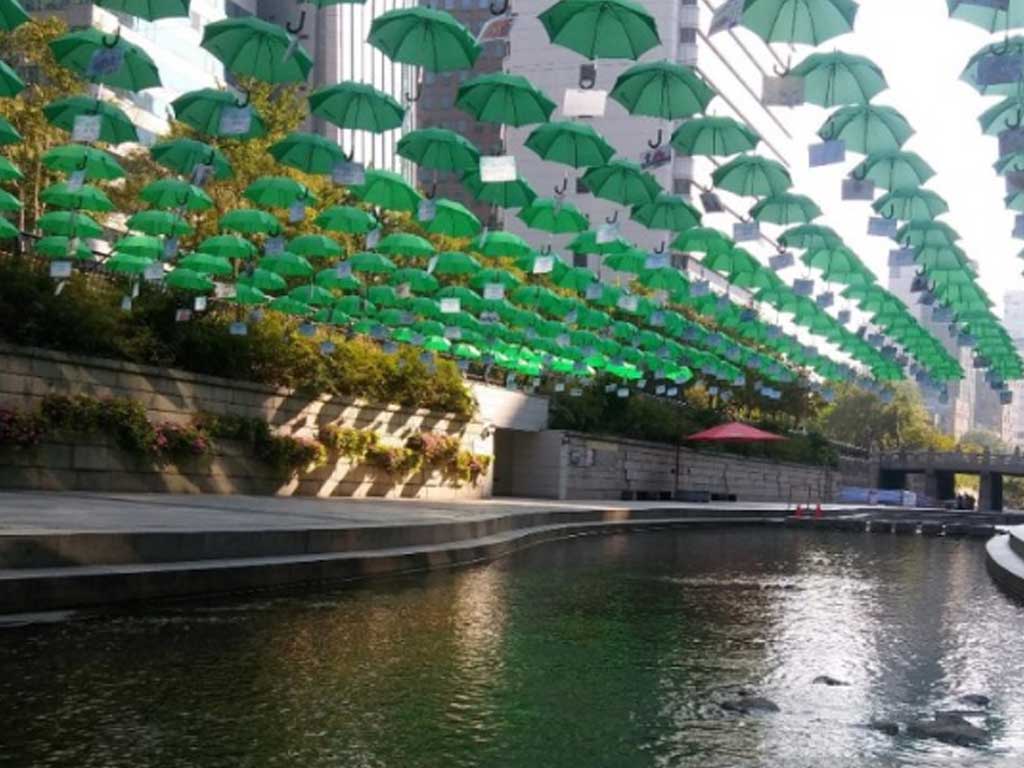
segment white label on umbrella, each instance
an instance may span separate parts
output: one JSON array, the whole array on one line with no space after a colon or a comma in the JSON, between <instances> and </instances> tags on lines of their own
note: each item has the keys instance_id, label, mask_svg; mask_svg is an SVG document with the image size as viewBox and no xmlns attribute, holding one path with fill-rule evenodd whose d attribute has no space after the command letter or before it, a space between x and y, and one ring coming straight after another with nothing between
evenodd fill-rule
<instances>
[{"instance_id":1,"label":"white label on umbrella","mask_svg":"<svg viewBox=\"0 0 1024 768\"><path fill-rule=\"evenodd\" d=\"M665 317L664 312L658 311L651 314L649 318L649 322L651 326L656 327L663 327L665 324Z\"/></svg>"},{"instance_id":2,"label":"white label on umbrella","mask_svg":"<svg viewBox=\"0 0 1024 768\"><path fill-rule=\"evenodd\" d=\"M599 226L596 232L595 241L598 244L605 244L613 242L620 237L620 233L617 224L608 224L606 223Z\"/></svg>"},{"instance_id":3,"label":"white label on umbrella","mask_svg":"<svg viewBox=\"0 0 1024 768\"><path fill-rule=\"evenodd\" d=\"M362 185L365 181L365 168L362 163L345 161L341 161L333 166L331 177L334 183L347 186L355 186Z\"/></svg>"},{"instance_id":4,"label":"white label on umbrella","mask_svg":"<svg viewBox=\"0 0 1024 768\"><path fill-rule=\"evenodd\" d=\"M828 292L819 295L816 299L816 303L818 307L824 309L834 305L834 293Z\"/></svg>"},{"instance_id":5,"label":"white label on umbrella","mask_svg":"<svg viewBox=\"0 0 1024 768\"><path fill-rule=\"evenodd\" d=\"M461 310L461 302L459 298L455 297L445 297L440 300L440 309L442 313L449 314L459 313Z\"/></svg>"},{"instance_id":6,"label":"white label on umbrella","mask_svg":"<svg viewBox=\"0 0 1024 768\"><path fill-rule=\"evenodd\" d=\"M219 120L218 133L228 136L243 135L250 131L252 123L252 111L249 105L242 107L230 106L224 107L221 112Z\"/></svg>"},{"instance_id":7,"label":"white label on umbrella","mask_svg":"<svg viewBox=\"0 0 1024 768\"><path fill-rule=\"evenodd\" d=\"M163 247L163 255L164 259L171 259L175 257L178 251L179 242L177 237L169 237L164 240Z\"/></svg>"},{"instance_id":8,"label":"white label on umbrella","mask_svg":"<svg viewBox=\"0 0 1024 768\"><path fill-rule=\"evenodd\" d=\"M729 30L734 28L741 23L745 4L745 0L729 0L715 10L712 19L709 29L709 36L720 32Z\"/></svg>"},{"instance_id":9,"label":"white label on umbrella","mask_svg":"<svg viewBox=\"0 0 1024 768\"><path fill-rule=\"evenodd\" d=\"M837 315L837 319L840 324L845 324L849 323L852 317L852 314L850 310L841 310Z\"/></svg>"},{"instance_id":10,"label":"white label on umbrella","mask_svg":"<svg viewBox=\"0 0 1024 768\"><path fill-rule=\"evenodd\" d=\"M457 326L447 326L444 331L444 338L451 340L456 340L461 339L462 335L462 329Z\"/></svg>"},{"instance_id":11,"label":"white label on umbrella","mask_svg":"<svg viewBox=\"0 0 1024 768\"><path fill-rule=\"evenodd\" d=\"M50 264L49 274L51 278L64 279L71 277L72 267L72 263L69 261L55 261Z\"/></svg>"},{"instance_id":12,"label":"white label on umbrella","mask_svg":"<svg viewBox=\"0 0 1024 768\"><path fill-rule=\"evenodd\" d=\"M433 274L434 271L438 262L438 257L435 255L430 258L428 262L426 270L428 274ZM373 247L368 244L367 247Z\"/></svg>"},{"instance_id":13,"label":"white label on umbrella","mask_svg":"<svg viewBox=\"0 0 1024 768\"><path fill-rule=\"evenodd\" d=\"M194 298L193 307L194 311L199 312L205 311L207 308L207 298L204 296L198 296Z\"/></svg>"},{"instance_id":14,"label":"white label on umbrella","mask_svg":"<svg viewBox=\"0 0 1024 768\"><path fill-rule=\"evenodd\" d=\"M671 147L668 145L664 145L655 149L650 149L643 152L640 159L640 164L643 169L659 168L668 165L671 161L673 156Z\"/></svg>"},{"instance_id":15,"label":"white label on umbrella","mask_svg":"<svg viewBox=\"0 0 1024 768\"><path fill-rule=\"evenodd\" d=\"M805 104L805 82L804 78L792 75L781 77L765 77L763 84L763 104L773 106L795 107Z\"/></svg>"},{"instance_id":16,"label":"white label on umbrella","mask_svg":"<svg viewBox=\"0 0 1024 768\"><path fill-rule=\"evenodd\" d=\"M760 239L760 234L759 223L755 221L738 222L733 225L733 239L737 242L745 242L756 241Z\"/></svg>"},{"instance_id":17,"label":"white label on umbrella","mask_svg":"<svg viewBox=\"0 0 1024 768\"><path fill-rule=\"evenodd\" d=\"M564 92L563 107L563 115L568 118L590 118L603 117L606 111L608 94L606 90L570 88Z\"/></svg>"},{"instance_id":18,"label":"white label on umbrella","mask_svg":"<svg viewBox=\"0 0 1024 768\"><path fill-rule=\"evenodd\" d=\"M183 308L176 310L175 315L175 322L187 322L191 320L192 316L192 310Z\"/></svg>"},{"instance_id":19,"label":"white label on umbrella","mask_svg":"<svg viewBox=\"0 0 1024 768\"><path fill-rule=\"evenodd\" d=\"M555 261L555 257L552 255L545 255L543 256L537 256L534 261L533 269L532 270L533 274L547 274L553 272Z\"/></svg>"},{"instance_id":20,"label":"white label on umbrella","mask_svg":"<svg viewBox=\"0 0 1024 768\"><path fill-rule=\"evenodd\" d=\"M517 180L517 169L515 157L511 155L502 155L500 156L481 156L479 165L481 181L485 183L494 183L513 182Z\"/></svg>"},{"instance_id":21,"label":"white label on umbrella","mask_svg":"<svg viewBox=\"0 0 1024 768\"><path fill-rule=\"evenodd\" d=\"M76 255L81 245L81 240L77 237L70 237L67 242L66 253L70 256Z\"/></svg>"},{"instance_id":22,"label":"white label on umbrella","mask_svg":"<svg viewBox=\"0 0 1024 768\"><path fill-rule=\"evenodd\" d=\"M81 189L85 181L86 174L85 170L77 170L68 176L67 189L70 191L77 191Z\"/></svg>"},{"instance_id":23,"label":"white label on umbrella","mask_svg":"<svg viewBox=\"0 0 1024 768\"><path fill-rule=\"evenodd\" d=\"M717 386L709 386L707 389L708 393L712 395L718 395L721 389Z\"/></svg>"},{"instance_id":24,"label":"white label on umbrella","mask_svg":"<svg viewBox=\"0 0 1024 768\"><path fill-rule=\"evenodd\" d=\"M1015 223L1012 235L1015 238L1020 239L1024 239L1024 214L1018 214L1015 218Z\"/></svg>"},{"instance_id":25,"label":"white label on umbrella","mask_svg":"<svg viewBox=\"0 0 1024 768\"><path fill-rule=\"evenodd\" d=\"M1024 76L1024 57L1020 54L1005 54L1001 55L991 54L983 56L978 62L976 78L979 85L986 86L1015 83Z\"/></svg>"},{"instance_id":26,"label":"white label on umbrella","mask_svg":"<svg viewBox=\"0 0 1024 768\"><path fill-rule=\"evenodd\" d=\"M582 397L582 389L577 387L570 389L569 393L571 397Z\"/></svg>"},{"instance_id":27,"label":"white label on umbrella","mask_svg":"<svg viewBox=\"0 0 1024 768\"><path fill-rule=\"evenodd\" d=\"M565 384L562 382L556 382L554 385L554 392L559 393L564 392L566 388Z\"/></svg>"},{"instance_id":28,"label":"white label on umbrella","mask_svg":"<svg viewBox=\"0 0 1024 768\"><path fill-rule=\"evenodd\" d=\"M890 251L888 258L888 266L893 267L909 267L915 265L915 249L903 248Z\"/></svg>"},{"instance_id":29,"label":"white label on umbrella","mask_svg":"<svg viewBox=\"0 0 1024 768\"><path fill-rule=\"evenodd\" d=\"M411 287L409 283L401 283L395 287L395 292L397 297L405 299L412 297L412 292Z\"/></svg>"},{"instance_id":30,"label":"white label on umbrella","mask_svg":"<svg viewBox=\"0 0 1024 768\"><path fill-rule=\"evenodd\" d=\"M710 283L706 280L700 280L692 282L690 291L692 296L697 297L707 296L710 292Z\"/></svg>"},{"instance_id":31,"label":"white label on umbrella","mask_svg":"<svg viewBox=\"0 0 1024 768\"><path fill-rule=\"evenodd\" d=\"M121 310L129 313L132 309L132 296L123 296L120 305Z\"/></svg>"},{"instance_id":32,"label":"white label on umbrella","mask_svg":"<svg viewBox=\"0 0 1024 768\"><path fill-rule=\"evenodd\" d=\"M329 341L324 341L319 345L319 350L322 355L328 355L333 354L336 350L336 346L333 342L328 340Z\"/></svg>"},{"instance_id":33,"label":"white label on umbrella","mask_svg":"<svg viewBox=\"0 0 1024 768\"><path fill-rule=\"evenodd\" d=\"M236 286L231 283L214 283L214 294L215 298L222 299L234 298L236 295Z\"/></svg>"},{"instance_id":34,"label":"white label on umbrella","mask_svg":"<svg viewBox=\"0 0 1024 768\"><path fill-rule=\"evenodd\" d=\"M304 220L306 216L306 206L304 200L295 200L289 207L289 223L296 223Z\"/></svg>"},{"instance_id":35,"label":"white label on umbrella","mask_svg":"<svg viewBox=\"0 0 1024 768\"><path fill-rule=\"evenodd\" d=\"M636 312L638 305L638 297L633 295L620 296L617 304L618 308L628 312Z\"/></svg>"},{"instance_id":36,"label":"white label on umbrella","mask_svg":"<svg viewBox=\"0 0 1024 768\"><path fill-rule=\"evenodd\" d=\"M795 264L795 260L793 254L787 251L779 253L769 258L769 266L774 271L779 271L790 267Z\"/></svg>"},{"instance_id":37,"label":"white label on umbrella","mask_svg":"<svg viewBox=\"0 0 1024 768\"><path fill-rule=\"evenodd\" d=\"M651 253L646 256L644 264L644 269L659 269L667 267L669 263L668 254Z\"/></svg>"},{"instance_id":38,"label":"white label on umbrella","mask_svg":"<svg viewBox=\"0 0 1024 768\"><path fill-rule=\"evenodd\" d=\"M237 321L231 323L229 327L229 334L235 336L247 336L248 331L248 327L245 322Z\"/></svg>"},{"instance_id":39,"label":"white label on umbrella","mask_svg":"<svg viewBox=\"0 0 1024 768\"><path fill-rule=\"evenodd\" d=\"M433 362L433 353L429 351L425 351L420 354L419 359L422 364L428 365Z\"/></svg>"},{"instance_id":40,"label":"white label on umbrella","mask_svg":"<svg viewBox=\"0 0 1024 768\"><path fill-rule=\"evenodd\" d=\"M812 145L809 148L809 163L810 167L819 167L827 165L838 164L844 162L846 158L846 143L842 140L834 140Z\"/></svg>"},{"instance_id":41,"label":"white label on umbrella","mask_svg":"<svg viewBox=\"0 0 1024 768\"><path fill-rule=\"evenodd\" d=\"M679 393L679 389L676 387L669 387L666 391L666 395L670 397L676 397Z\"/></svg>"},{"instance_id":42,"label":"white label on umbrella","mask_svg":"<svg viewBox=\"0 0 1024 768\"><path fill-rule=\"evenodd\" d=\"M436 216L436 202L431 199L424 199L419 202L417 217L420 222L426 222L433 221Z\"/></svg>"},{"instance_id":43,"label":"white label on umbrella","mask_svg":"<svg viewBox=\"0 0 1024 768\"><path fill-rule=\"evenodd\" d=\"M892 238L896 236L898 229L898 222L893 219L887 219L880 217L873 217L869 220L868 229L868 234L874 236Z\"/></svg>"},{"instance_id":44,"label":"white label on umbrella","mask_svg":"<svg viewBox=\"0 0 1024 768\"><path fill-rule=\"evenodd\" d=\"M701 193L700 198L702 207L706 213L716 213L724 211L724 207L719 197L716 193L708 191Z\"/></svg>"},{"instance_id":45,"label":"white label on umbrella","mask_svg":"<svg viewBox=\"0 0 1024 768\"><path fill-rule=\"evenodd\" d=\"M484 299L498 301L504 299L505 295L505 286L501 283L488 283L484 285L483 295Z\"/></svg>"},{"instance_id":46,"label":"white label on umbrella","mask_svg":"<svg viewBox=\"0 0 1024 768\"><path fill-rule=\"evenodd\" d=\"M616 395L620 398L628 398L630 393L628 388L624 387L617 389Z\"/></svg>"},{"instance_id":47,"label":"white label on umbrella","mask_svg":"<svg viewBox=\"0 0 1024 768\"><path fill-rule=\"evenodd\" d=\"M346 261L338 263L335 268L338 278L343 279L348 278L352 276L352 264Z\"/></svg>"},{"instance_id":48,"label":"white label on umbrella","mask_svg":"<svg viewBox=\"0 0 1024 768\"><path fill-rule=\"evenodd\" d=\"M193 169L191 180L192 184L198 187L203 187L213 174L213 166L211 165L199 163Z\"/></svg>"},{"instance_id":49,"label":"white label on umbrella","mask_svg":"<svg viewBox=\"0 0 1024 768\"><path fill-rule=\"evenodd\" d=\"M398 351L398 347L396 343L392 341L387 341L382 345L382 349L385 354L394 354Z\"/></svg>"},{"instance_id":50,"label":"white label on umbrella","mask_svg":"<svg viewBox=\"0 0 1024 768\"><path fill-rule=\"evenodd\" d=\"M264 314L263 310L257 308L252 310L249 314L249 321L252 323L257 323L263 320Z\"/></svg>"},{"instance_id":51,"label":"white label on umbrella","mask_svg":"<svg viewBox=\"0 0 1024 768\"><path fill-rule=\"evenodd\" d=\"M284 249L284 238L279 236L277 237L272 237L267 239L264 246L264 253L267 255L277 255L283 253Z\"/></svg>"},{"instance_id":52,"label":"white label on umbrella","mask_svg":"<svg viewBox=\"0 0 1024 768\"><path fill-rule=\"evenodd\" d=\"M87 77L91 79L114 74L120 70L124 62L125 49L120 46L108 47L104 46L94 51L87 66L86 73Z\"/></svg>"},{"instance_id":53,"label":"white label on umbrella","mask_svg":"<svg viewBox=\"0 0 1024 768\"><path fill-rule=\"evenodd\" d=\"M74 119L72 133L72 140L78 142L93 142L98 140L100 135L102 123L102 115L91 115L79 114Z\"/></svg>"},{"instance_id":54,"label":"white label on umbrella","mask_svg":"<svg viewBox=\"0 0 1024 768\"><path fill-rule=\"evenodd\" d=\"M136 281L132 281L130 293L131 298L137 298L140 293L140 284Z\"/></svg>"},{"instance_id":55,"label":"white label on umbrella","mask_svg":"<svg viewBox=\"0 0 1024 768\"><path fill-rule=\"evenodd\" d=\"M592 301L598 300L603 296L604 290L604 286L599 283L593 283L587 286L585 295L587 300Z\"/></svg>"},{"instance_id":56,"label":"white label on umbrella","mask_svg":"<svg viewBox=\"0 0 1024 768\"><path fill-rule=\"evenodd\" d=\"M312 323L305 322L299 325L298 331L301 336L305 337L311 337L315 335L316 329Z\"/></svg>"},{"instance_id":57,"label":"white label on umbrella","mask_svg":"<svg viewBox=\"0 0 1024 768\"><path fill-rule=\"evenodd\" d=\"M380 228L376 228L370 231L366 236L365 243L367 249L373 249L380 241L382 237L382 233Z\"/></svg>"},{"instance_id":58,"label":"white label on umbrella","mask_svg":"<svg viewBox=\"0 0 1024 768\"><path fill-rule=\"evenodd\" d=\"M856 200L871 201L874 199L876 191L874 182L867 179L862 180L849 178L845 178L842 182L841 194L843 200Z\"/></svg>"},{"instance_id":59,"label":"white label on umbrella","mask_svg":"<svg viewBox=\"0 0 1024 768\"><path fill-rule=\"evenodd\" d=\"M510 7L507 3L505 12L497 17L489 20L482 27L477 37L477 42L482 45L488 42L508 40L517 15L509 13Z\"/></svg>"},{"instance_id":60,"label":"white label on umbrella","mask_svg":"<svg viewBox=\"0 0 1024 768\"><path fill-rule=\"evenodd\" d=\"M793 281L793 291L796 295L808 297L813 294L814 286L814 281L807 279L798 279Z\"/></svg>"},{"instance_id":61,"label":"white label on umbrella","mask_svg":"<svg viewBox=\"0 0 1024 768\"><path fill-rule=\"evenodd\" d=\"M157 261L146 266L143 275L144 279L148 281L158 281L163 279L164 275L164 269L162 264Z\"/></svg>"},{"instance_id":62,"label":"white label on umbrella","mask_svg":"<svg viewBox=\"0 0 1024 768\"><path fill-rule=\"evenodd\" d=\"M615 384L609 384L605 386L605 391L606 393L610 393L615 391L617 387Z\"/></svg>"}]
</instances>

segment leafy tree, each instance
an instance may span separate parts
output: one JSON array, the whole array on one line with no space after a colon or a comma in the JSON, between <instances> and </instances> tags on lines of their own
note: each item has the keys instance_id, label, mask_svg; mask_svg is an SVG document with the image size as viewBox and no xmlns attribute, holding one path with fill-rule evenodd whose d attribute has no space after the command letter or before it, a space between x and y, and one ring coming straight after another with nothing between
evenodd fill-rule
<instances>
[{"instance_id":1,"label":"leafy tree","mask_svg":"<svg viewBox=\"0 0 1024 768\"><path fill-rule=\"evenodd\" d=\"M977 429L964 434L957 445L958 449L966 453L982 453L986 450L996 454L1010 452L1010 448L1003 441L1001 437L992 431Z\"/></svg>"}]
</instances>

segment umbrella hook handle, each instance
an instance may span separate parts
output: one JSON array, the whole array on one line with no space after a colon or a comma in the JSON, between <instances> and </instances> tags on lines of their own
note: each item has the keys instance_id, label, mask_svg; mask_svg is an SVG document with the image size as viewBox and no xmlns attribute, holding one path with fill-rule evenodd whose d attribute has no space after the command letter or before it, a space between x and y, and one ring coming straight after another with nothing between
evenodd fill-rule
<instances>
[{"instance_id":1,"label":"umbrella hook handle","mask_svg":"<svg viewBox=\"0 0 1024 768\"><path fill-rule=\"evenodd\" d=\"M179 207L183 207L187 205L189 198L187 190L181 197L176 198L176 202Z\"/></svg>"},{"instance_id":2,"label":"umbrella hook handle","mask_svg":"<svg viewBox=\"0 0 1024 768\"><path fill-rule=\"evenodd\" d=\"M237 98L235 101L235 106L238 108L244 108L250 104L251 96L250 92L247 90L242 91L244 97L240 102Z\"/></svg>"},{"instance_id":3,"label":"umbrella hook handle","mask_svg":"<svg viewBox=\"0 0 1024 768\"><path fill-rule=\"evenodd\" d=\"M1021 128L1024 123L1024 109L1018 109L1015 121L1007 120L1007 127L1011 130L1017 130Z\"/></svg>"},{"instance_id":4,"label":"umbrella hook handle","mask_svg":"<svg viewBox=\"0 0 1024 768\"><path fill-rule=\"evenodd\" d=\"M880 212L882 217L888 220L893 220L895 217L895 204L890 204L887 211Z\"/></svg>"},{"instance_id":5,"label":"umbrella hook handle","mask_svg":"<svg viewBox=\"0 0 1024 768\"><path fill-rule=\"evenodd\" d=\"M1011 47L1009 36L1007 35L1001 44L993 44L991 48L992 53L997 56L1002 56L1008 53Z\"/></svg>"},{"instance_id":6,"label":"umbrella hook handle","mask_svg":"<svg viewBox=\"0 0 1024 768\"><path fill-rule=\"evenodd\" d=\"M827 130L822 134L820 135L823 141L828 142L835 140L838 134L838 128L834 120L830 120L826 125Z\"/></svg>"},{"instance_id":7,"label":"umbrella hook handle","mask_svg":"<svg viewBox=\"0 0 1024 768\"><path fill-rule=\"evenodd\" d=\"M653 249L653 253L658 254L664 254L666 250L667 245L665 241L662 241L659 247L655 249Z\"/></svg>"},{"instance_id":8,"label":"umbrella hook handle","mask_svg":"<svg viewBox=\"0 0 1024 768\"><path fill-rule=\"evenodd\" d=\"M541 252L540 252L542 256L546 256L551 255L552 251L552 245L549 243L542 248Z\"/></svg>"},{"instance_id":9,"label":"umbrella hook handle","mask_svg":"<svg viewBox=\"0 0 1024 768\"><path fill-rule=\"evenodd\" d=\"M500 16L504 14L509 10L510 4L509 0L501 0L500 5L496 5L493 1L490 5L490 13L495 16Z\"/></svg>"},{"instance_id":10,"label":"umbrella hook handle","mask_svg":"<svg viewBox=\"0 0 1024 768\"><path fill-rule=\"evenodd\" d=\"M207 157L203 164L211 167L214 165L216 158L216 150L213 148L211 148Z\"/></svg>"},{"instance_id":11,"label":"umbrella hook handle","mask_svg":"<svg viewBox=\"0 0 1024 768\"><path fill-rule=\"evenodd\" d=\"M88 158L86 155L83 155L83 158L77 166L77 170L83 171L87 168Z\"/></svg>"},{"instance_id":12,"label":"umbrella hook handle","mask_svg":"<svg viewBox=\"0 0 1024 768\"><path fill-rule=\"evenodd\" d=\"M101 39L102 43L105 48L113 48L117 46L120 41L121 35L121 29L119 25L113 38L108 40L107 36L104 34Z\"/></svg>"},{"instance_id":13,"label":"umbrella hook handle","mask_svg":"<svg viewBox=\"0 0 1024 768\"><path fill-rule=\"evenodd\" d=\"M777 77L783 78L788 76L792 70L792 56L790 56L785 67L786 68L781 68L777 65L773 66L773 70Z\"/></svg>"},{"instance_id":14,"label":"umbrella hook handle","mask_svg":"<svg viewBox=\"0 0 1024 768\"><path fill-rule=\"evenodd\" d=\"M568 178L567 176L563 178L563 180L561 184L554 187L554 191L557 196L561 196L565 194L567 190L568 186Z\"/></svg>"},{"instance_id":15,"label":"umbrella hook handle","mask_svg":"<svg viewBox=\"0 0 1024 768\"><path fill-rule=\"evenodd\" d=\"M662 145L663 141L663 129L659 128L657 134L655 141L647 140L647 146L653 150L658 148Z\"/></svg>"},{"instance_id":16,"label":"umbrella hook handle","mask_svg":"<svg viewBox=\"0 0 1024 768\"><path fill-rule=\"evenodd\" d=\"M435 180L432 184L429 192L425 192L425 196L428 200L432 200L435 198L437 191L437 181Z\"/></svg>"},{"instance_id":17,"label":"umbrella hook handle","mask_svg":"<svg viewBox=\"0 0 1024 768\"><path fill-rule=\"evenodd\" d=\"M856 167L851 173L850 176L854 179L858 181L862 181L866 179L867 175L867 169L864 165Z\"/></svg>"},{"instance_id":18,"label":"umbrella hook handle","mask_svg":"<svg viewBox=\"0 0 1024 768\"><path fill-rule=\"evenodd\" d=\"M422 95L422 81L418 81L416 87L414 94L411 94L407 92L404 95L407 102L414 103L419 101Z\"/></svg>"},{"instance_id":19,"label":"umbrella hook handle","mask_svg":"<svg viewBox=\"0 0 1024 768\"><path fill-rule=\"evenodd\" d=\"M596 67L592 65L583 65L580 69L578 84L581 90L592 90L596 85L596 81L597 77L596 72Z\"/></svg>"},{"instance_id":20,"label":"umbrella hook handle","mask_svg":"<svg viewBox=\"0 0 1024 768\"><path fill-rule=\"evenodd\" d=\"M344 156L347 162L351 163L354 159L355 151L354 146L348 153L343 152L343 156Z\"/></svg>"},{"instance_id":21,"label":"umbrella hook handle","mask_svg":"<svg viewBox=\"0 0 1024 768\"><path fill-rule=\"evenodd\" d=\"M286 27L287 31L294 35L298 35L303 30L306 19L306 11L303 9L300 14L299 22L294 27L290 21L286 23Z\"/></svg>"},{"instance_id":22,"label":"umbrella hook handle","mask_svg":"<svg viewBox=\"0 0 1024 768\"><path fill-rule=\"evenodd\" d=\"M611 217L605 217L606 224L613 225L617 223L619 215L619 211L616 209Z\"/></svg>"}]
</instances>

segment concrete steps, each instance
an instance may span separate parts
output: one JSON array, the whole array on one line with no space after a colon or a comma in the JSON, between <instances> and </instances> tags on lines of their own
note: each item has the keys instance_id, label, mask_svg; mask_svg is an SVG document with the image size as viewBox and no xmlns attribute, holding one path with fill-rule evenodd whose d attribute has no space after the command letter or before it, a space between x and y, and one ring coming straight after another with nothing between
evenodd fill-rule
<instances>
[{"instance_id":1,"label":"concrete steps","mask_svg":"<svg viewBox=\"0 0 1024 768\"><path fill-rule=\"evenodd\" d=\"M1018 598L1024 600L1024 526L1016 526L1007 533L993 537L986 545L988 570L995 581L1001 585L1004 589Z\"/></svg>"}]
</instances>

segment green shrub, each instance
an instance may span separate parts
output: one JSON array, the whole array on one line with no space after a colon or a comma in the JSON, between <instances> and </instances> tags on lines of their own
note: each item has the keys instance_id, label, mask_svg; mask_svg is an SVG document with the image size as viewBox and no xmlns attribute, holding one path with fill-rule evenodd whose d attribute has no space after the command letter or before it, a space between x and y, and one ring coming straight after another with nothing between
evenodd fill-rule
<instances>
[{"instance_id":1,"label":"green shrub","mask_svg":"<svg viewBox=\"0 0 1024 768\"><path fill-rule=\"evenodd\" d=\"M379 435L374 430L363 430L331 424L323 426L319 432L319 440L328 450L345 457L352 463L357 464L365 460L368 454L380 447Z\"/></svg>"}]
</instances>

